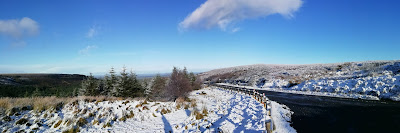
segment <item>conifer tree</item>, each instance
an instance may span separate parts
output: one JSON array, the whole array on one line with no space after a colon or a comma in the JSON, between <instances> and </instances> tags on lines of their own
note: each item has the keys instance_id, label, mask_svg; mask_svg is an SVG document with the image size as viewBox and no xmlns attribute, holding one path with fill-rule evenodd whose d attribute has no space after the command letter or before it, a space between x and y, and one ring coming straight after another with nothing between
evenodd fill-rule
<instances>
[{"instance_id":1,"label":"conifer tree","mask_svg":"<svg viewBox=\"0 0 400 133\"><path fill-rule=\"evenodd\" d=\"M81 91L81 95L90 96L94 96L98 94L97 91L98 84L96 80L92 74L91 72L90 74L82 83Z\"/></svg>"},{"instance_id":2,"label":"conifer tree","mask_svg":"<svg viewBox=\"0 0 400 133\"><path fill-rule=\"evenodd\" d=\"M155 100L159 100L163 97L165 96L166 92L165 87L166 89L166 79L160 76L160 74L157 74L153 79L153 81L151 87L151 91L149 92L150 98Z\"/></svg>"},{"instance_id":3,"label":"conifer tree","mask_svg":"<svg viewBox=\"0 0 400 133\"><path fill-rule=\"evenodd\" d=\"M107 75L106 74L105 81L106 79L105 84L105 91L104 91L107 96L117 96L118 91L117 89L118 85L117 81L118 83L118 77L119 76L115 75L115 73L113 66L109 72L109 76Z\"/></svg>"},{"instance_id":4,"label":"conifer tree","mask_svg":"<svg viewBox=\"0 0 400 133\"><path fill-rule=\"evenodd\" d=\"M129 75L126 71L126 68L125 65L120 73L121 77L120 75L119 84L117 96L128 97L131 92L130 91L131 86L130 82Z\"/></svg>"},{"instance_id":5,"label":"conifer tree","mask_svg":"<svg viewBox=\"0 0 400 133\"><path fill-rule=\"evenodd\" d=\"M144 92L144 90L142 86L137 78L136 74L131 70L129 76L129 88L127 88L128 91L127 92L128 94L127 95L131 97L135 97L142 96L142 95Z\"/></svg>"}]
</instances>

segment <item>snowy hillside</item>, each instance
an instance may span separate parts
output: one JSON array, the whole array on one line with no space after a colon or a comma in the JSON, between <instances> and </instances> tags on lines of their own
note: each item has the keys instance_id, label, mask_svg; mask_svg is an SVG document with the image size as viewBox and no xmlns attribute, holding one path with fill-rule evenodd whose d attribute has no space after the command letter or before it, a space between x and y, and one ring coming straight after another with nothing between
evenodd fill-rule
<instances>
[{"instance_id":1,"label":"snowy hillside","mask_svg":"<svg viewBox=\"0 0 400 133\"><path fill-rule=\"evenodd\" d=\"M205 80L212 82L220 82L254 87L276 91L307 94L314 94L330 96L334 95L338 96L369 99L391 99L396 101L400 101L400 61L378 61L356 62L352 62L328 64L292 65L269 65L263 64L243 66L219 69L214 70L200 74L200 77Z\"/></svg>"},{"instance_id":2,"label":"snowy hillside","mask_svg":"<svg viewBox=\"0 0 400 133\"><path fill-rule=\"evenodd\" d=\"M133 100L91 101L83 99L74 101L66 105L61 109L51 109L41 112L36 112L30 109L24 109L19 112L3 116L0 123L0 130L7 132L29 132L33 131L42 132L70 132L74 131L87 132L168 132L206 132L210 131L237 132L261 132L265 130L264 122L271 118L266 115L266 111L261 104L251 97L241 94L233 93L217 88L205 88L191 93L189 97L191 101L165 102L150 102L142 100ZM276 128L276 132L295 132L289 123L292 112L285 106L272 101L272 116L274 120Z\"/></svg>"}]
</instances>

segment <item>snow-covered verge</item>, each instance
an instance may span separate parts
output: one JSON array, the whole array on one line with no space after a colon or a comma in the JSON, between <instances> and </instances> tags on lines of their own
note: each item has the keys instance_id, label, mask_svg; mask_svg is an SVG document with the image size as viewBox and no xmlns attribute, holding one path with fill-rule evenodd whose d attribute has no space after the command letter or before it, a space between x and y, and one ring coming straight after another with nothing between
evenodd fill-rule
<instances>
[{"instance_id":1,"label":"snow-covered verge","mask_svg":"<svg viewBox=\"0 0 400 133\"><path fill-rule=\"evenodd\" d=\"M262 89L273 91L293 93L301 94L314 95L350 98L374 100L385 99L390 99L396 101L400 101L400 75L393 76L390 72L386 72L383 76L355 78L334 80L329 78L323 78L315 80L309 80L301 83L292 87L283 87L278 85L283 82L278 80L278 82L273 82L271 86L264 86Z\"/></svg>"},{"instance_id":2,"label":"snow-covered verge","mask_svg":"<svg viewBox=\"0 0 400 133\"><path fill-rule=\"evenodd\" d=\"M67 104L61 109L50 109L42 112L38 112L28 109L9 116L2 116L0 123L0 132L62 132L66 131L95 132L192 132L217 132L221 131L226 132L260 132L265 131L265 121L270 119L267 115L263 105L251 97L241 94L233 93L222 89L214 88L206 88L200 90L194 91L189 95L190 101L170 102L151 102L140 100L93 101L79 100ZM272 103L272 117L276 125L276 132L295 132L295 130L289 126L291 112L282 105L276 103Z\"/></svg>"},{"instance_id":3,"label":"snow-covered verge","mask_svg":"<svg viewBox=\"0 0 400 133\"><path fill-rule=\"evenodd\" d=\"M274 132L279 133L294 133L297 131L292 127L290 126L291 116L294 112L290 111L290 109L285 105L280 104L274 101L271 101L272 111L272 115L271 115L274 121L274 124L276 128Z\"/></svg>"}]
</instances>

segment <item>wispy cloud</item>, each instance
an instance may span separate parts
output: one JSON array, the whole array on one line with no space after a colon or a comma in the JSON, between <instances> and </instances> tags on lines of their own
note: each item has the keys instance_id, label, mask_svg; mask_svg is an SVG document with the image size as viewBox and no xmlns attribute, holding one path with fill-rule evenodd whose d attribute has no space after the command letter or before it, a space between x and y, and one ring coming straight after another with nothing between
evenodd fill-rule
<instances>
[{"instance_id":1,"label":"wispy cloud","mask_svg":"<svg viewBox=\"0 0 400 133\"><path fill-rule=\"evenodd\" d=\"M237 28L230 28L232 24L242 20L255 18L264 17L274 14L280 14L286 17L293 17L293 13L299 9L302 4L302 0L208 0L204 3L189 15L181 22L179 24L179 30L198 29L209 29L215 27L219 27L222 31L230 30L234 32L238 31Z\"/></svg>"},{"instance_id":2,"label":"wispy cloud","mask_svg":"<svg viewBox=\"0 0 400 133\"><path fill-rule=\"evenodd\" d=\"M100 28L96 26L92 26L88 31L86 35L87 38L92 38L96 36L97 34L98 36L99 29Z\"/></svg>"},{"instance_id":3,"label":"wispy cloud","mask_svg":"<svg viewBox=\"0 0 400 133\"><path fill-rule=\"evenodd\" d=\"M39 34L39 24L35 21L30 18L26 17L25 17L21 19L14 19L4 20L0 20L0 34L5 36L11 40L12 42L11 44L15 46L25 45L24 38L34 36L38 34Z\"/></svg>"},{"instance_id":4,"label":"wispy cloud","mask_svg":"<svg viewBox=\"0 0 400 133\"><path fill-rule=\"evenodd\" d=\"M82 55L88 55L89 54L91 50L95 49L98 47L95 45L89 45L84 48L80 50L79 49L79 54Z\"/></svg>"}]
</instances>

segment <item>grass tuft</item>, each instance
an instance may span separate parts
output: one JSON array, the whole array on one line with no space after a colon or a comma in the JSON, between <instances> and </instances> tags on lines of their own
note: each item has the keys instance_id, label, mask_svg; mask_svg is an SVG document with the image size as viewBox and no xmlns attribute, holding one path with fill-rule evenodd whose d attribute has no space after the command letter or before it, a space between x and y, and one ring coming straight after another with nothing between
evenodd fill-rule
<instances>
[{"instance_id":1,"label":"grass tuft","mask_svg":"<svg viewBox=\"0 0 400 133\"><path fill-rule=\"evenodd\" d=\"M55 128L59 127L62 122L62 120L59 120L55 125L54 123L54 128Z\"/></svg>"}]
</instances>

